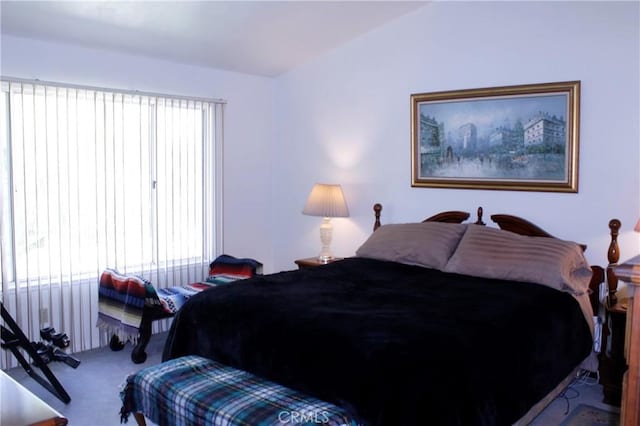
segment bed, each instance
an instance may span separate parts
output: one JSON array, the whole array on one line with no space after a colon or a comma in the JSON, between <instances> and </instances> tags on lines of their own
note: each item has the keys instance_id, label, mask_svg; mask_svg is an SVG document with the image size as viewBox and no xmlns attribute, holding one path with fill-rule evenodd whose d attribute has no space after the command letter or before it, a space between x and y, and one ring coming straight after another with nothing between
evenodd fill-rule
<instances>
[{"instance_id":1,"label":"bed","mask_svg":"<svg viewBox=\"0 0 640 426\"><path fill-rule=\"evenodd\" d=\"M474 223L462 223L470 217L469 213L449 210L414 224L379 224L381 207L378 203L373 235L356 251L356 256L318 267L261 276L204 291L190 298L174 318L163 353L163 362L194 354L239 369L343 408L361 425L501 425L526 424L567 385L593 353L593 312L604 270L587 264L583 254L586 247L556 238L526 220L510 215L491 215L498 228L483 225L481 208Z\"/></svg>"}]
</instances>

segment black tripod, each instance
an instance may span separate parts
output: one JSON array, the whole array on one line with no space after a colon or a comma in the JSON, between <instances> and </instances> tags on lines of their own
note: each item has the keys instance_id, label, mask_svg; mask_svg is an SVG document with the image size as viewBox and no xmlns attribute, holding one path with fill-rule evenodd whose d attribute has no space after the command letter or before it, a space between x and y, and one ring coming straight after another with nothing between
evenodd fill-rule
<instances>
[{"instance_id":1,"label":"black tripod","mask_svg":"<svg viewBox=\"0 0 640 426\"><path fill-rule=\"evenodd\" d=\"M2 342L2 348L10 350L17 359L26 372L36 381L62 401L69 404L71 398L33 346L29 341L13 318L5 308L2 302L0 302L1 311L1 315L7 327L0 325L0 335ZM45 377L43 377L34 370L19 350L20 347L26 351L33 361L36 366L40 368Z\"/></svg>"}]
</instances>

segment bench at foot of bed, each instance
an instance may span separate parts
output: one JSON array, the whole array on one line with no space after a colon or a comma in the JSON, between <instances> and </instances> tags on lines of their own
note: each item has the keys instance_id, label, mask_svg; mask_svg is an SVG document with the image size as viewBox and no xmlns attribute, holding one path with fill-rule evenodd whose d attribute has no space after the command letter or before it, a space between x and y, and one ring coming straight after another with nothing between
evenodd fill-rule
<instances>
[{"instance_id":1,"label":"bench at foot of bed","mask_svg":"<svg viewBox=\"0 0 640 426\"><path fill-rule=\"evenodd\" d=\"M309 396L261 378L245 371L239 370L199 356L185 356L143 369L128 377L121 395L122 401L121 420L126 422L131 412L139 425L145 425L145 417L157 424L253 426L280 425L284 423L321 423L325 425L354 425L358 424L345 409Z\"/></svg>"},{"instance_id":2,"label":"bench at foot of bed","mask_svg":"<svg viewBox=\"0 0 640 426\"><path fill-rule=\"evenodd\" d=\"M262 273L262 263L250 258L237 258L224 254L217 257L209 266L209 274L206 280L185 285L156 289L152 283L141 276L130 274L123 274L114 269L105 269L99 278L98 317L97 325L111 334L109 346L114 351L122 350L128 340L135 344L130 357L134 363L144 363L147 357L145 350L152 334L152 325L154 321L173 317L188 298L203 290L213 286L226 284Z\"/></svg>"}]
</instances>

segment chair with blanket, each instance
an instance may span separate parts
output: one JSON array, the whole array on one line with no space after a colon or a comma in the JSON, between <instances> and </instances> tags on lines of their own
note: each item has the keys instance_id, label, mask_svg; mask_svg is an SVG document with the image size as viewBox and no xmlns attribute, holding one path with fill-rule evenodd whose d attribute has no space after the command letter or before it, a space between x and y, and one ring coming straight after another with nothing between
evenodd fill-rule
<instances>
[{"instance_id":1,"label":"chair with blanket","mask_svg":"<svg viewBox=\"0 0 640 426\"><path fill-rule=\"evenodd\" d=\"M113 269L104 269L99 281L99 304L97 326L111 334L110 347L113 351L121 350L128 341L135 345L130 356L134 363L143 363L147 357L145 349L151 337L153 321L173 317L187 299L197 293L213 286L226 284L241 279L249 278L262 272L262 264L256 260L247 258L240 259L227 255L221 255L210 264L208 276L205 281L192 283L187 285L156 289L151 282L137 275L122 274Z\"/></svg>"}]
</instances>

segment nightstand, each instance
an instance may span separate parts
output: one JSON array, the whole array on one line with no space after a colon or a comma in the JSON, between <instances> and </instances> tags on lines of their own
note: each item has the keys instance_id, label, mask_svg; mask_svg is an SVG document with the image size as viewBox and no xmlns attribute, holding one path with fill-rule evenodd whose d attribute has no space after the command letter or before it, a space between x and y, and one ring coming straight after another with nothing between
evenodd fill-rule
<instances>
[{"instance_id":1,"label":"nightstand","mask_svg":"<svg viewBox=\"0 0 640 426\"><path fill-rule=\"evenodd\" d=\"M299 270L300 269L314 267L321 266L335 261L342 260L342 258L333 258L327 262L323 262L321 261L316 257L309 257L311 258L307 258L295 260L295 264L298 265Z\"/></svg>"},{"instance_id":2,"label":"nightstand","mask_svg":"<svg viewBox=\"0 0 640 426\"><path fill-rule=\"evenodd\" d=\"M599 356L599 364L600 382L603 386L604 402L611 405L620 406L621 404L623 375L627 368L624 350L625 343L627 308L627 300L623 299L612 305L605 303L605 311L606 319L603 328L601 350Z\"/></svg>"}]
</instances>

